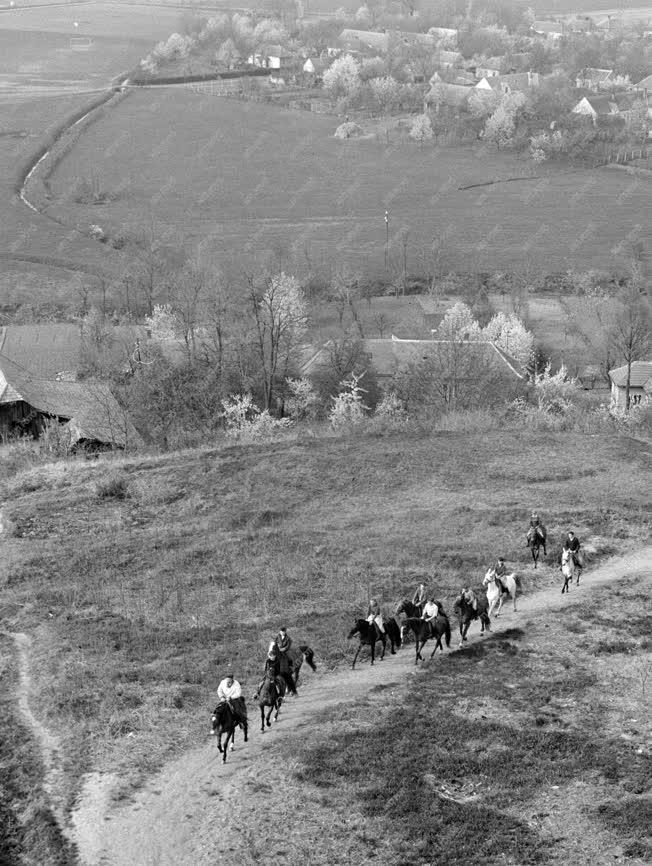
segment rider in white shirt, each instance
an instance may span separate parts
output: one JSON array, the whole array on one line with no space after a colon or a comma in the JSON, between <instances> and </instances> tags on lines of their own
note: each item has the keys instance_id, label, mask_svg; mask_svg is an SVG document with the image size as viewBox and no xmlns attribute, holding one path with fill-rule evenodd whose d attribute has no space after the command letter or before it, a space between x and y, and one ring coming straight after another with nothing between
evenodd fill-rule
<instances>
[{"instance_id":1,"label":"rider in white shirt","mask_svg":"<svg viewBox=\"0 0 652 866\"><path fill-rule=\"evenodd\" d=\"M428 622L432 622L437 617L439 610L438 604L435 602L434 597L430 596L428 599L424 607L423 613L421 618Z\"/></svg>"},{"instance_id":2,"label":"rider in white shirt","mask_svg":"<svg viewBox=\"0 0 652 866\"><path fill-rule=\"evenodd\" d=\"M218 698L220 703L226 702L230 703L234 699L242 697L242 689L240 683L234 678L232 674L228 674L219 684L217 692Z\"/></svg>"}]
</instances>

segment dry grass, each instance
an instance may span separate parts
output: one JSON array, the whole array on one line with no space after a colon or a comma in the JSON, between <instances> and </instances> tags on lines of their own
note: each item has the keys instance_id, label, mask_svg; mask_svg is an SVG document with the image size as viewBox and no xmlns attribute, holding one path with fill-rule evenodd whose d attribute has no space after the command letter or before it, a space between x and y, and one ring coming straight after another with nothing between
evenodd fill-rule
<instances>
[{"instance_id":1,"label":"dry grass","mask_svg":"<svg viewBox=\"0 0 652 866\"><path fill-rule=\"evenodd\" d=\"M585 541L601 536L601 550L617 550L645 536L648 526L645 448L636 441L562 434L484 433L401 434L339 438L111 460L39 468L8 481L1 494L12 493L3 511L14 530L0 537L3 552L0 580L4 601L25 604L13 627L35 634L35 692L47 722L64 738L68 763L75 779L86 766L115 769L131 779L148 772L172 752L192 746L223 667L232 661L246 684L257 678L267 639L283 619L296 637L314 648L320 668L333 669L352 651L344 639L349 618L376 592L388 606L407 594L422 577L448 600L461 583L479 583L487 562L500 554L523 573L526 588L557 583L553 563L533 574L522 539L523 525L533 505L545 516L553 544L572 525ZM116 472L129 483L128 499L98 498L96 485Z\"/></svg>"},{"instance_id":2,"label":"dry grass","mask_svg":"<svg viewBox=\"0 0 652 866\"><path fill-rule=\"evenodd\" d=\"M590 643L582 647L568 638L579 608L495 634L461 652L438 658L401 689L382 691L352 705L332 711L313 728L280 744L272 757L257 762L255 775L230 802L221 845L242 845L246 863L254 863L264 839L267 853L306 852L314 864L381 863L397 866L436 864L587 864L625 857L627 863L643 863L649 857L649 802L644 793L650 770L650 698L639 689L632 663L645 657L640 644L633 654L595 660L595 651L602 641L622 635L624 623L635 617L643 599L638 586L625 583L619 590L609 589L611 626L592 631ZM283 790L283 796L272 816L269 809L269 792Z\"/></svg>"}]
</instances>

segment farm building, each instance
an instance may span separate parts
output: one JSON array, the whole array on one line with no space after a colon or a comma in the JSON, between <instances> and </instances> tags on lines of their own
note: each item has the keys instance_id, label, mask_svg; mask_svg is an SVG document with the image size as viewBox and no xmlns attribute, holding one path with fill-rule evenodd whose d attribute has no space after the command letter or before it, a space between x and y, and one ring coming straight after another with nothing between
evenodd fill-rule
<instances>
[{"instance_id":1,"label":"farm building","mask_svg":"<svg viewBox=\"0 0 652 866\"><path fill-rule=\"evenodd\" d=\"M532 32L537 35L545 38L549 41L555 43L559 41L563 37L565 28L563 23L555 21L550 21L541 20L537 21L534 21L531 27Z\"/></svg>"},{"instance_id":2,"label":"farm building","mask_svg":"<svg viewBox=\"0 0 652 866\"><path fill-rule=\"evenodd\" d=\"M631 364L630 385L630 405L637 405L647 397L652 397L652 361L636 361ZM622 409L626 409L627 364L609 371L609 375L611 382L611 405Z\"/></svg>"},{"instance_id":3,"label":"farm building","mask_svg":"<svg viewBox=\"0 0 652 866\"><path fill-rule=\"evenodd\" d=\"M425 107L433 107L437 113L442 106L460 111L465 108L469 97L473 90L470 85L451 84L431 79L431 90L424 96Z\"/></svg>"},{"instance_id":4,"label":"farm building","mask_svg":"<svg viewBox=\"0 0 652 866\"><path fill-rule=\"evenodd\" d=\"M136 443L139 438L124 412L114 398L108 385L101 383L85 383L34 378L26 371L0 355L0 437L25 436L40 437L49 422L55 421L62 425L58 435L65 437L66 445L71 448L83 447L102 448L112 447L123 448Z\"/></svg>"},{"instance_id":5,"label":"farm building","mask_svg":"<svg viewBox=\"0 0 652 866\"><path fill-rule=\"evenodd\" d=\"M516 361L489 341L399 339L393 335L387 339L365 339L360 342L361 355L366 359L367 366L375 372L380 384L384 382L390 385L393 377L411 371L415 378L437 391L439 402L451 406L463 401L468 405L481 401L489 390L504 394L525 378ZM328 367L331 357L328 344L321 348L306 350L304 363L301 368L301 376L312 376Z\"/></svg>"},{"instance_id":6,"label":"farm building","mask_svg":"<svg viewBox=\"0 0 652 866\"><path fill-rule=\"evenodd\" d=\"M355 51L367 55L371 54L376 55L387 53L389 46L389 35L386 33L371 31L357 30L346 28L340 34L337 40L339 48L346 51Z\"/></svg>"},{"instance_id":7,"label":"farm building","mask_svg":"<svg viewBox=\"0 0 652 866\"><path fill-rule=\"evenodd\" d=\"M619 121L627 123L630 119L636 98L634 94L622 93L609 95L605 94L584 96L572 109L573 113L590 117L595 125L601 120Z\"/></svg>"}]
</instances>

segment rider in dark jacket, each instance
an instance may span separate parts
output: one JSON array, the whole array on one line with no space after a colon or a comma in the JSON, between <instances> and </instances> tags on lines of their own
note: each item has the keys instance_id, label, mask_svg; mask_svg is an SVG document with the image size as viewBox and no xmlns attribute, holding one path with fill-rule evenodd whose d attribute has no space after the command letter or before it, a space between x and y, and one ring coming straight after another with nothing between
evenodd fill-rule
<instances>
[{"instance_id":1,"label":"rider in dark jacket","mask_svg":"<svg viewBox=\"0 0 652 866\"><path fill-rule=\"evenodd\" d=\"M581 571L583 567L583 558L581 552L581 546L579 538L575 535L574 531L569 531L563 545L563 548L571 551L573 561L576 567Z\"/></svg>"}]
</instances>

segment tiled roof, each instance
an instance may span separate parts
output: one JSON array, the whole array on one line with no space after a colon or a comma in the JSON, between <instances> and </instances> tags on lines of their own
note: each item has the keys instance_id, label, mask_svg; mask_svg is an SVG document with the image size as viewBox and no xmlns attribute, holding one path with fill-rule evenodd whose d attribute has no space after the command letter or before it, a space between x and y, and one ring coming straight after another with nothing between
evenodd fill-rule
<instances>
[{"instance_id":1,"label":"tiled roof","mask_svg":"<svg viewBox=\"0 0 652 866\"><path fill-rule=\"evenodd\" d=\"M424 360L435 350L456 346L485 359L488 364L495 364L497 360L500 365L507 367L512 374L519 378L523 378L516 361L490 341L469 342L450 340L421 340L401 339L392 335L391 339L364 340L365 351L371 355L371 361L379 376L391 375L399 368L407 364Z\"/></svg>"},{"instance_id":2,"label":"tiled roof","mask_svg":"<svg viewBox=\"0 0 652 866\"><path fill-rule=\"evenodd\" d=\"M358 44L381 51L387 51L389 44L389 38L387 34L374 31L369 31L349 29L344 29L340 34L338 40L342 43L350 45L356 45Z\"/></svg>"},{"instance_id":3,"label":"tiled roof","mask_svg":"<svg viewBox=\"0 0 652 866\"><path fill-rule=\"evenodd\" d=\"M648 89L652 90L652 75L649 75L638 83L635 88L642 89Z\"/></svg>"},{"instance_id":4,"label":"tiled roof","mask_svg":"<svg viewBox=\"0 0 652 866\"><path fill-rule=\"evenodd\" d=\"M652 361L636 361L631 364L630 386L635 387L644 387L652 378ZM613 383L619 387L626 387L627 375L627 364L609 371L609 375Z\"/></svg>"},{"instance_id":5,"label":"tiled roof","mask_svg":"<svg viewBox=\"0 0 652 866\"><path fill-rule=\"evenodd\" d=\"M108 385L103 383L64 381L35 377L28 370L0 354L0 404L24 402L39 412L68 422L72 441L89 440L125 447L128 443L133 444L139 438L124 412L114 398Z\"/></svg>"},{"instance_id":6,"label":"tiled roof","mask_svg":"<svg viewBox=\"0 0 652 866\"><path fill-rule=\"evenodd\" d=\"M57 373L66 370L76 370L80 367L81 341L81 330L78 324L46 324L36 325L8 326L0 330L0 355L29 370L32 375L42 378L54 378Z\"/></svg>"},{"instance_id":7,"label":"tiled roof","mask_svg":"<svg viewBox=\"0 0 652 866\"><path fill-rule=\"evenodd\" d=\"M55 379L58 374L64 371L78 372L83 364L85 348L91 348L79 324L60 323L40 325L10 325L0 329L0 360L10 361L31 374L34 378ZM119 326L107 328L103 338L102 350L107 361L119 363L124 361L138 338L146 340L146 329L141 326Z\"/></svg>"},{"instance_id":8,"label":"tiled roof","mask_svg":"<svg viewBox=\"0 0 652 866\"><path fill-rule=\"evenodd\" d=\"M21 386L21 395L24 401L40 412L68 421L73 441L90 440L125 447L129 441L133 442L134 432L124 413L113 396L108 385L101 383L55 382L44 380L31 380Z\"/></svg>"}]
</instances>

